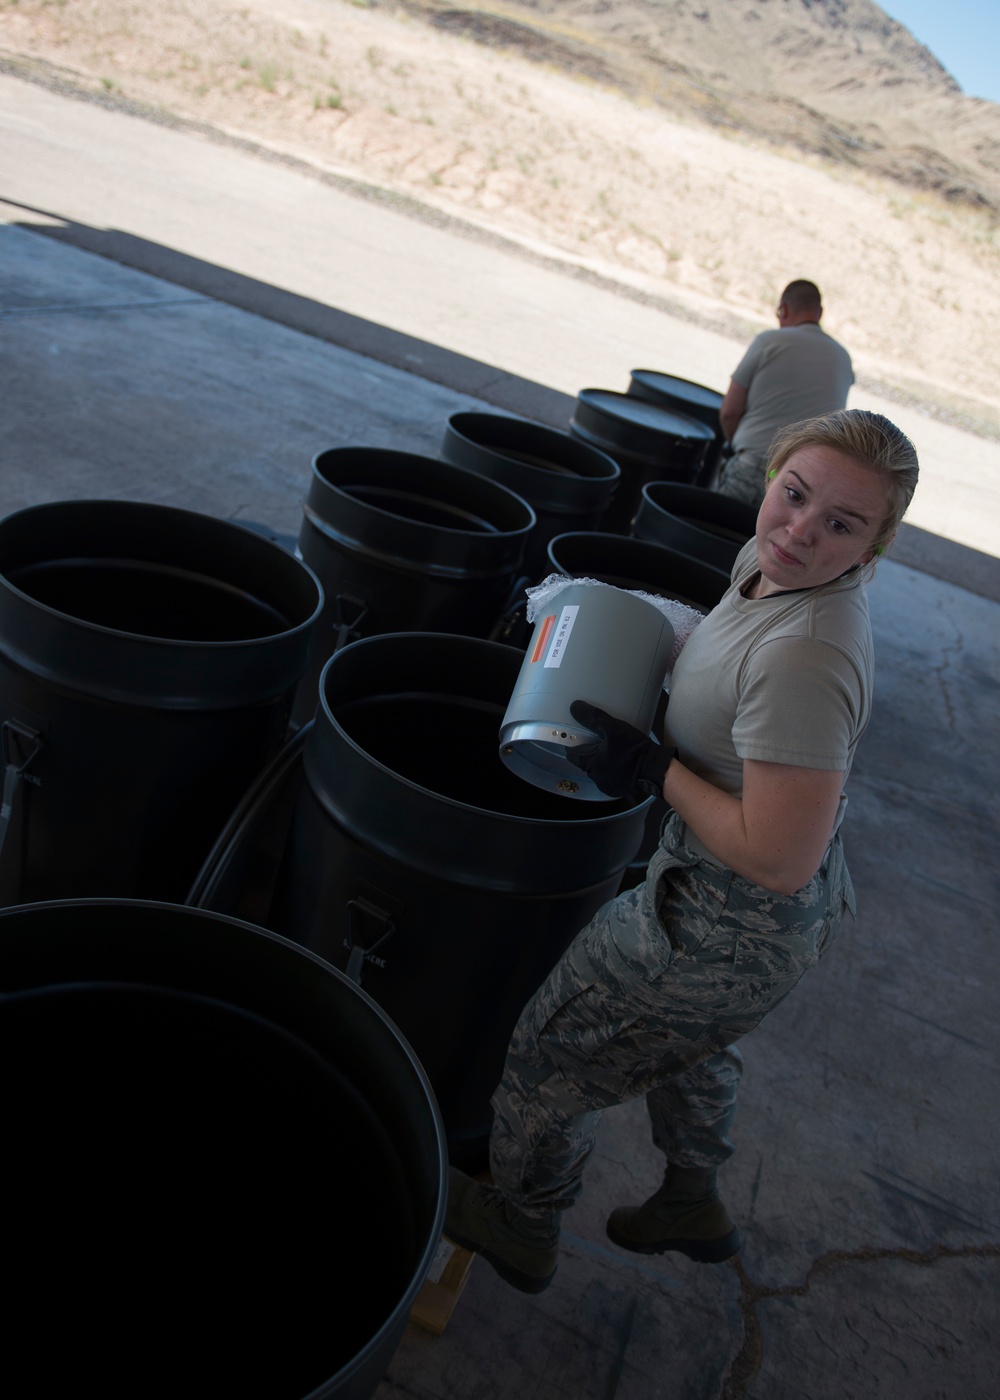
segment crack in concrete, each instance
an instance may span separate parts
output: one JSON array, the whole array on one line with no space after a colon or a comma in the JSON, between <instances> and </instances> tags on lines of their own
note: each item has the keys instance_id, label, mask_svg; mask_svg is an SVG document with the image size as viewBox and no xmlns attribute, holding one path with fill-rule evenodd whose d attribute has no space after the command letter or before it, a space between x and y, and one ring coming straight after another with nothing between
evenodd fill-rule
<instances>
[{"instance_id":1,"label":"crack in concrete","mask_svg":"<svg viewBox=\"0 0 1000 1400\"><path fill-rule=\"evenodd\" d=\"M954 637L950 643L943 643L941 647L941 661L933 667L933 673L938 684L947 718L947 727L958 739L962 737L957 728L957 715L950 695L948 682L945 673L952 668L953 660L962 653L964 646L964 635L960 626L951 619L953 625Z\"/></svg>"},{"instance_id":2,"label":"crack in concrete","mask_svg":"<svg viewBox=\"0 0 1000 1400\"><path fill-rule=\"evenodd\" d=\"M619 1333L619 1347L609 1373L605 1395L605 1400L616 1400L625 1369L626 1359L636 1319L638 1306L638 1298L633 1296L628 1304Z\"/></svg>"},{"instance_id":3,"label":"crack in concrete","mask_svg":"<svg viewBox=\"0 0 1000 1400\"><path fill-rule=\"evenodd\" d=\"M802 1283L776 1286L753 1283L738 1257L732 1261L732 1267L740 1279L741 1289L739 1304L744 1326L743 1342L724 1376L718 1400L745 1400L764 1360L763 1334L757 1315L758 1305L772 1298L796 1298L808 1295L814 1278L844 1265L873 1263L888 1259L908 1262L919 1267L931 1267L941 1259L964 1258L1000 1258L1000 1243L959 1247L936 1245L924 1251L908 1248L864 1248L853 1251L832 1250L814 1260Z\"/></svg>"},{"instance_id":4,"label":"crack in concrete","mask_svg":"<svg viewBox=\"0 0 1000 1400\"><path fill-rule=\"evenodd\" d=\"M982 1048L982 1042L964 1035L953 1029L931 1018L925 1017L906 1007L882 998L881 1005L898 1013L909 1017L917 1022L976 1049Z\"/></svg>"},{"instance_id":5,"label":"crack in concrete","mask_svg":"<svg viewBox=\"0 0 1000 1400\"><path fill-rule=\"evenodd\" d=\"M880 1175L863 1169L861 1174L873 1182L883 1191L918 1206L923 1210L930 1211L985 1235L993 1232L993 1227L989 1224L985 1227L956 1209L954 1202L934 1192L930 1192L922 1183L914 1182L890 1169L884 1169L885 1175Z\"/></svg>"},{"instance_id":6,"label":"crack in concrete","mask_svg":"<svg viewBox=\"0 0 1000 1400\"><path fill-rule=\"evenodd\" d=\"M757 1166L752 1185L750 1208L750 1214L752 1215L757 1201L762 1179L763 1167L763 1157L759 1156Z\"/></svg>"}]
</instances>

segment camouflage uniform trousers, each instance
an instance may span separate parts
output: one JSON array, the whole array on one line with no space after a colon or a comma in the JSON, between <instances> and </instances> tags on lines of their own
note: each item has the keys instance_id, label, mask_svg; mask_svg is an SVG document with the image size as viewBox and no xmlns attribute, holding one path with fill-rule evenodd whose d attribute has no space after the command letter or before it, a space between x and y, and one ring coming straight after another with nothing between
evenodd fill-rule
<instances>
[{"instance_id":1,"label":"camouflage uniform trousers","mask_svg":"<svg viewBox=\"0 0 1000 1400\"><path fill-rule=\"evenodd\" d=\"M765 495L764 456L745 450L739 450L724 464L717 489L721 493L740 500L753 507L759 507Z\"/></svg>"},{"instance_id":2,"label":"camouflage uniform trousers","mask_svg":"<svg viewBox=\"0 0 1000 1400\"><path fill-rule=\"evenodd\" d=\"M492 1178L505 1194L533 1216L568 1208L579 1195L583 1170L593 1147L601 1111L645 1093L655 1142L671 1164L691 1168L716 1168L734 1151L729 1139L743 1059L734 1044L772 1010L831 946L846 909L854 910L853 892L838 835L815 878L791 896L771 892L702 857L684 843L684 825L675 814L669 818L643 884L607 903L583 930L524 1009L513 1034L501 1082L493 1097L494 1119L490 1148Z\"/></svg>"}]
</instances>

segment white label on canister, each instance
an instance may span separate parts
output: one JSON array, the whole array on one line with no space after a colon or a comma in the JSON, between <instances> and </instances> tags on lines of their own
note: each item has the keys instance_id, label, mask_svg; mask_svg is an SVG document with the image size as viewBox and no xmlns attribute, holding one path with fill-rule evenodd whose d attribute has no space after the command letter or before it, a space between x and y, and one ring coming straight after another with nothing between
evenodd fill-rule
<instances>
[{"instance_id":1,"label":"white label on canister","mask_svg":"<svg viewBox=\"0 0 1000 1400\"><path fill-rule=\"evenodd\" d=\"M544 663L544 668L558 668L562 662L567 644L579 610L579 605L566 605L562 610L559 620L555 628L552 641Z\"/></svg>"}]
</instances>

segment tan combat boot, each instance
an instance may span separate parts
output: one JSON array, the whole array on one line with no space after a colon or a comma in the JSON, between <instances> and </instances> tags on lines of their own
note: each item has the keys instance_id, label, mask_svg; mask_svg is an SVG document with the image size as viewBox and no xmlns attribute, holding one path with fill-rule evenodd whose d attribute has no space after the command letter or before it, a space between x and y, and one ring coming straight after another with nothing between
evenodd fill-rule
<instances>
[{"instance_id":1,"label":"tan combat boot","mask_svg":"<svg viewBox=\"0 0 1000 1400\"><path fill-rule=\"evenodd\" d=\"M714 1170L682 1168L669 1165L661 1188L641 1206L617 1208L607 1220L606 1231L613 1243L634 1252L649 1254L678 1250L697 1262L719 1263L731 1257L740 1249L740 1236L718 1194Z\"/></svg>"},{"instance_id":2,"label":"tan combat boot","mask_svg":"<svg viewBox=\"0 0 1000 1400\"><path fill-rule=\"evenodd\" d=\"M452 1166L449 1179L449 1197L444 1233L449 1240L483 1256L505 1282L524 1292L539 1293L549 1286L557 1267L560 1214L541 1219L527 1215L496 1188L472 1179Z\"/></svg>"}]
</instances>

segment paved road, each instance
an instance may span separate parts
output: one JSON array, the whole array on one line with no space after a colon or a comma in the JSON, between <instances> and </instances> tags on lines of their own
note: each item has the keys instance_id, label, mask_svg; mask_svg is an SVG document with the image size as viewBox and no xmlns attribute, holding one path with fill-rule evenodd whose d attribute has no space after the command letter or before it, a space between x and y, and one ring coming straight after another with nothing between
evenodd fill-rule
<instances>
[{"instance_id":1,"label":"paved road","mask_svg":"<svg viewBox=\"0 0 1000 1400\"><path fill-rule=\"evenodd\" d=\"M641 364L724 389L742 347L731 339L490 244L410 218L389 206L353 196L292 166L283 166L195 133L170 129L0 75L0 202L0 217L37 224L36 209L94 230L116 230L360 318L346 330L346 345L370 323L414 338L403 366L434 379L434 346L478 362L484 375L493 367L574 396L586 385L625 389L630 369ZM1000 557L1000 446L856 390L850 403L889 413L914 438L925 469L909 519L917 526L991 555ZM454 388L491 398L481 383L448 381Z\"/></svg>"}]
</instances>

